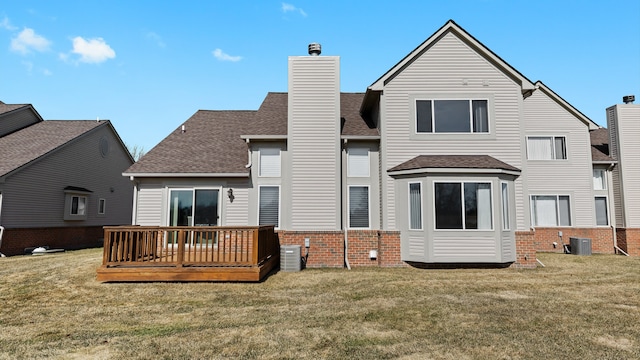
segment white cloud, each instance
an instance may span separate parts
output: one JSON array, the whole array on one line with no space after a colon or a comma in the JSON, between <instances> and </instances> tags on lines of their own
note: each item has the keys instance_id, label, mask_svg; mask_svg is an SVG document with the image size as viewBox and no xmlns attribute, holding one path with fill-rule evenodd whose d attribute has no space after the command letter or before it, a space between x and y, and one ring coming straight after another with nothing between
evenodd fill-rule
<instances>
[{"instance_id":1,"label":"white cloud","mask_svg":"<svg viewBox=\"0 0 640 360\"><path fill-rule=\"evenodd\" d=\"M79 62L92 63L100 63L116 57L115 51L101 38L95 38L86 40L80 36L73 38L73 46L72 53L80 55ZM63 54L60 54L61 59L65 60L67 56Z\"/></svg>"},{"instance_id":2,"label":"white cloud","mask_svg":"<svg viewBox=\"0 0 640 360\"><path fill-rule=\"evenodd\" d=\"M227 61L236 62L241 60L243 56L232 56L223 52L221 49L218 48L211 52L214 56L214 57L221 61Z\"/></svg>"},{"instance_id":3,"label":"white cloud","mask_svg":"<svg viewBox=\"0 0 640 360\"><path fill-rule=\"evenodd\" d=\"M51 42L44 37L40 35L36 34L34 30L29 28L25 28L24 30L19 33L16 37L12 38L11 43L11 50L23 54L28 54L33 50L41 52L48 50Z\"/></svg>"},{"instance_id":4,"label":"white cloud","mask_svg":"<svg viewBox=\"0 0 640 360\"><path fill-rule=\"evenodd\" d=\"M46 76L50 76L54 74L49 70L45 68L46 69L42 69L42 73Z\"/></svg>"},{"instance_id":5,"label":"white cloud","mask_svg":"<svg viewBox=\"0 0 640 360\"><path fill-rule=\"evenodd\" d=\"M153 40L158 46L162 48L166 47L166 45L163 40L162 37L154 32L148 32L146 35L147 38Z\"/></svg>"},{"instance_id":6,"label":"white cloud","mask_svg":"<svg viewBox=\"0 0 640 360\"><path fill-rule=\"evenodd\" d=\"M282 2L282 9L283 13L292 12L296 12L300 13L304 18L305 16L306 18L307 14L303 9L299 8L298 8L294 5L287 3Z\"/></svg>"},{"instance_id":7,"label":"white cloud","mask_svg":"<svg viewBox=\"0 0 640 360\"><path fill-rule=\"evenodd\" d=\"M13 30L17 30L17 27L13 26L10 22L8 18L9 17L4 16L2 20L0 22L0 28L2 28L13 31Z\"/></svg>"}]
</instances>

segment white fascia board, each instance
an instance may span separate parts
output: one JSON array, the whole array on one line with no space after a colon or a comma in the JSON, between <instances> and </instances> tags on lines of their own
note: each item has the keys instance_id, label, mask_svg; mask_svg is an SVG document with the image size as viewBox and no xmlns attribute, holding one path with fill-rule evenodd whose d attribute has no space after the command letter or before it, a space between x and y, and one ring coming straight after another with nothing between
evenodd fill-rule
<instances>
[{"instance_id":1,"label":"white fascia board","mask_svg":"<svg viewBox=\"0 0 640 360\"><path fill-rule=\"evenodd\" d=\"M240 138L244 140L269 140L273 141L278 140L287 140L287 135L241 135Z\"/></svg>"},{"instance_id":2,"label":"white fascia board","mask_svg":"<svg viewBox=\"0 0 640 360\"><path fill-rule=\"evenodd\" d=\"M452 21L450 20L434 34L426 40L381 77L368 87L369 90L376 91L382 91L387 80L395 75L399 71L412 61L427 48L433 45L445 32L450 31L454 32L458 36L465 42L473 47L483 56L490 60L493 64L497 64L503 72L508 73L511 77L520 80L521 90L523 93L531 90L535 90L535 84L530 81L489 49Z\"/></svg>"},{"instance_id":3,"label":"white fascia board","mask_svg":"<svg viewBox=\"0 0 640 360\"><path fill-rule=\"evenodd\" d=\"M243 177L247 178L251 175L248 173L123 173L122 175L126 177L136 178L137 177L171 178L177 178L175 177L186 178L192 177L201 178L218 178L239 177Z\"/></svg>"},{"instance_id":4,"label":"white fascia board","mask_svg":"<svg viewBox=\"0 0 640 360\"><path fill-rule=\"evenodd\" d=\"M381 137L378 135L371 135L367 136L363 135L362 136L356 135L345 135L341 136L341 139L346 140L380 140Z\"/></svg>"},{"instance_id":5,"label":"white fascia board","mask_svg":"<svg viewBox=\"0 0 640 360\"><path fill-rule=\"evenodd\" d=\"M504 174L516 176L520 176L521 171L517 171L502 169L498 169L494 168L490 169L464 168L422 168L416 169L394 171L390 171L387 173L391 176L407 175L424 174L424 173L435 174L453 173L458 174Z\"/></svg>"},{"instance_id":6,"label":"white fascia board","mask_svg":"<svg viewBox=\"0 0 640 360\"><path fill-rule=\"evenodd\" d=\"M536 88L541 90L548 96L568 111L575 116L589 127L589 130L595 130L601 128L601 127L589 118L582 113L572 105L566 101L543 83L540 81L536 81Z\"/></svg>"}]
</instances>

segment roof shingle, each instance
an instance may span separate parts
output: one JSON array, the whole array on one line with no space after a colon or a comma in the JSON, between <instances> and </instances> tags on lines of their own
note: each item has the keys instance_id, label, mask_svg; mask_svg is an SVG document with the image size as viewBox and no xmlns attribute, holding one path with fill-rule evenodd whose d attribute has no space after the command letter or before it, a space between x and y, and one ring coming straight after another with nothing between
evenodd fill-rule
<instances>
[{"instance_id":1,"label":"roof shingle","mask_svg":"<svg viewBox=\"0 0 640 360\"><path fill-rule=\"evenodd\" d=\"M610 156L609 147L609 133L608 129L604 128L599 129L590 131L591 150L592 158L592 162L611 162L616 161Z\"/></svg>"},{"instance_id":2,"label":"roof shingle","mask_svg":"<svg viewBox=\"0 0 640 360\"><path fill-rule=\"evenodd\" d=\"M2 158L0 162L0 177L31 162L85 133L99 126L106 124L108 121L68 120L52 120L40 122L0 138L0 154L2 154Z\"/></svg>"},{"instance_id":3,"label":"roof shingle","mask_svg":"<svg viewBox=\"0 0 640 360\"><path fill-rule=\"evenodd\" d=\"M520 172L520 169L487 155L420 155L388 170L388 172L423 169L428 168L482 169L497 169Z\"/></svg>"}]
</instances>

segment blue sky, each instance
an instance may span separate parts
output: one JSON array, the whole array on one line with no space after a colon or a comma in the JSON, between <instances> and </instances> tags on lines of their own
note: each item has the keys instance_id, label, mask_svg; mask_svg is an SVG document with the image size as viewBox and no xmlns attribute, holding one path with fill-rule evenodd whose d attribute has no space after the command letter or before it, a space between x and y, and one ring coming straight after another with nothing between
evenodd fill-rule
<instances>
[{"instance_id":1,"label":"blue sky","mask_svg":"<svg viewBox=\"0 0 640 360\"><path fill-rule=\"evenodd\" d=\"M532 81L540 80L598 124L605 125L605 108L620 102L623 95L634 94L640 97L640 1L522 1L500 0L450 1L163 1L156 0L58 1L3 0L0 9L0 99L6 103L32 103L45 120L110 119L125 143L150 149L199 109L224 110L257 109L268 91L287 91L287 56L306 55L309 42L321 42L324 55L339 55L341 59L341 90L348 92L364 92L368 86L449 20L453 20Z\"/></svg>"}]
</instances>

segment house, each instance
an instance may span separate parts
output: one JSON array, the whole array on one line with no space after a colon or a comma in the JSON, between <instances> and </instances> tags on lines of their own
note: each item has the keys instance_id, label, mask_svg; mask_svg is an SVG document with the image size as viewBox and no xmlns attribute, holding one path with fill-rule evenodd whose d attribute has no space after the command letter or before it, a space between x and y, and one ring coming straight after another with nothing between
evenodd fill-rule
<instances>
[{"instance_id":1,"label":"house","mask_svg":"<svg viewBox=\"0 0 640 360\"><path fill-rule=\"evenodd\" d=\"M109 121L44 121L32 105L24 104L6 104L0 101L0 223L5 229L0 252L7 255L23 254L26 249L42 246L67 249L102 246L103 225L119 225L131 223L131 213L132 185L121 175L134 161Z\"/></svg>"},{"instance_id":2,"label":"house","mask_svg":"<svg viewBox=\"0 0 640 360\"><path fill-rule=\"evenodd\" d=\"M590 238L593 252L612 253L618 250L616 227L624 226L625 246L638 243L639 201L623 202L640 194L637 186L630 185L618 192L618 183L637 184L640 150L620 151L631 145L626 133L612 132L613 153L601 150L608 141L606 131L541 82L532 82L451 20L360 93L341 93L339 56L321 56L319 44L309 44L309 56L289 56L288 93L268 93L258 111L198 111L123 174L134 182L133 224L143 226L237 226L274 224L282 245L299 244L308 251L307 267L400 266L407 264L491 264L536 267L536 251L562 251L571 238ZM637 105L614 107L609 129L638 128ZM624 112L624 126L615 126ZM627 162L632 170L620 167Z\"/></svg>"}]
</instances>

